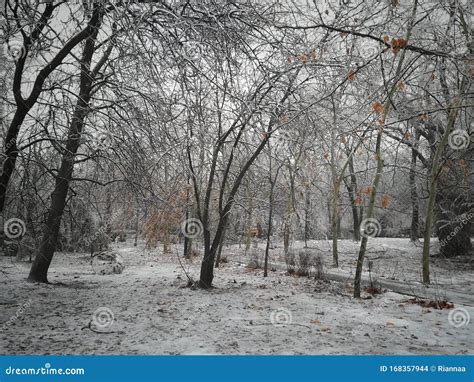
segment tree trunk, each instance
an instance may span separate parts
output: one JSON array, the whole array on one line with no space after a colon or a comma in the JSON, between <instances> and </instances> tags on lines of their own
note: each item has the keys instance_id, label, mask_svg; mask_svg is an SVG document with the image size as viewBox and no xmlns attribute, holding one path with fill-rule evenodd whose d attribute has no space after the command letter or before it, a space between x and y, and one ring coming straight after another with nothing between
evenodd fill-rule
<instances>
[{"instance_id":1,"label":"tree trunk","mask_svg":"<svg viewBox=\"0 0 474 382\"><path fill-rule=\"evenodd\" d=\"M208 228L206 223L204 226L204 249L205 251L203 260L201 264L201 269L199 285L200 288L207 289L211 288L214 275L214 266L216 254L219 246L223 237L224 230L227 223L227 217L225 214L219 221L215 236L211 245L209 226Z\"/></svg>"},{"instance_id":2,"label":"tree trunk","mask_svg":"<svg viewBox=\"0 0 474 382\"><path fill-rule=\"evenodd\" d=\"M269 212L267 228L266 246L265 250L264 269L264 277L268 277L268 270L269 250L272 231L273 208L274 200L274 183L271 179L271 173L270 175L270 185L269 208Z\"/></svg>"},{"instance_id":3,"label":"tree trunk","mask_svg":"<svg viewBox=\"0 0 474 382\"><path fill-rule=\"evenodd\" d=\"M440 168L440 161L442 156L450 134L454 126L458 111L458 108L462 102L462 96L458 95L454 100L450 109L448 119L447 125L441 140L438 144L433 158L430 179L430 185L426 217L424 237L422 261L423 284L430 284L429 256L430 252L430 244L433 220L433 214L436 200L438 179ZM464 80L459 93L462 94L464 90L467 81Z\"/></svg>"},{"instance_id":4,"label":"tree trunk","mask_svg":"<svg viewBox=\"0 0 474 382\"><path fill-rule=\"evenodd\" d=\"M310 213L309 213L311 206L310 194L309 187L306 187L305 194L305 217L304 236L305 248L309 247L307 243L309 239L310 229Z\"/></svg>"},{"instance_id":5,"label":"tree trunk","mask_svg":"<svg viewBox=\"0 0 474 382\"><path fill-rule=\"evenodd\" d=\"M347 181L346 178L343 178L348 192L349 198L351 204L351 208L353 220L353 240L359 243L360 239L360 227L361 217L359 213L360 207L356 204L357 192L357 179L354 171L353 158L348 152L347 154L348 158L348 162L350 177L350 182Z\"/></svg>"},{"instance_id":6,"label":"tree trunk","mask_svg":"<svg viewBox=\"0 0 474 382\"><path fill-rule=\"evenodd\" d=\"M22 96L22 77L29 46L34 44L38 39L56 7L52 2L48 2L38 23L33 26L31 34L27 36L25 42L26 54L19 58L16 64L13 85L13 94L15 99L15 103L17 108L11 123L8 129L4 147L5 160L3 164L3 170L0 179L0 213L3 213L5 205L7 189L16 165L16 161L18 154L16 142L21 126L27 114L35 104L43 89L44 82L57 67L62 64L63 59L80 43L85 39L90 37L95 33L96 24L99 13L94 12L86 28L73 36L43 68L35 78L28 78L33 84L29 97L25 100Z\"/></svg>"},{"instance_id":7,"label":"tree trunk","mask_svg":"<svg viewBox=\"0 0 474 382\"><path fill-rule=\"evenodd\" d=\"M225 234L227 229L227 225L226 225L223 230L222 238L221 238L218 249L215 263L215 267L218 268L220 264L221 256L222 251L225 240Z\"/></svg>"},{"instance_id":8,"label":"tree trunk","mask_svg":"<svg viewBox=\"0 0 474 382\"><path fill-rule=\"evenodd\" d=\"M135 212L136 213L135 222L135 228L134 243L134 247L137 247L138 240L139 228L139 210L138 205Z\"/></svg>"},{"instance_id":9,"label":"tree trunk","mask_svg":"<svg viewBox=\"0 0 474 382\"><path fill-rule=\"evenodd\" d=\"M247 189L248 207L248 212L247 221L245 229L246 229L245 235L246 239L245 244L245 249L246 253L250 248L251 242L251 230L252 226L253 208L253 197L250 192L249 186L247 183Z\"/></svg>"},{"instance_id":10,"label":"tree trunk","mask_svg":"<svg viewBox=\"0 0 474 382\"><path fill-rule=\"evenodd\" d=\"M72 118L69 130L65 153L63 154L60 168L56 177L56 184L52 194L52 198L45 229L38 254L31 268L28 280L34 282L40 282L47 283L47 273L55 251L60 225L73 172L75 153L76 155L80 142L81 135L84 125L84 121L88 111L93 81L93 76L90 70L90 66L95 47L95 43L102 18L102 11L98 12L96 7L93 17L95 21L95 27L94 32L91 36L87 38L83 51L81 63L80 88L78 98ZM99 9L103 7L98 5Z\"/></svg>"},{"instance_id":11,"label":"tree trunk","mask_svg":"<svg viewBox=\"0 0 474 382\"><path fill-rule=\"evenodd\" d=\"M214 267L214 261L216 252L211 250L209 252L205 251L206 252L202 261L201 266L199 285L199 287L205 289L209 289L212 287L212 283L214 275L213 273Z\"/></svg>"},{"instance_id":12,"label":"tree trunk","mask_svg":"<svg viewBox=\"0 0 474 382\"><path fill-rule=\"evenodd\" d=\"M338 210L337 212L338 197L335 190L333 191L332 200L331 226L332 238L332 251L333 263L333 267L338 267Z\"/></svg>"},{"instance_id":13,"label":"tree trunk","mask_svg":"<svg viewBox=\"0 0 474 382\"><path fill-rule=\"evenodd\" d=\"M12 121L8 130L4 145L4 154L6 158L3 163L3 171L0 177L0 213L3 212L5 205L7 189L16 164L16 160L18 155L18 149L16 143L17 137L21 126L30 108L23 106L18 106Z\"/></svg>"},{"instance_id":14,"label":"tree trunk","mask_svg":"<svg viewBox=\"0 0 474 382\"><path fill-rule=\"evenodd\" d=\"M384 162L382 158L382 149L381 144L382 142L383 128L390 109L392 96L395 91L398 82L398 78L401 74L406 51L403 50L396 69L393 83L387 95L387 99L384 104L383 111L378 121L381 122L381 126L378 130L377 135L375 155L377 163L377 167L373 183L366 216L367 222L369 222L373 217L377 190L381 179ZM360 298L361 290L361 279L363 264L369 235L365 234L361 242L356 268L356 272L354 280L354 298ZM417 7L417 1L415 1L409 21L406 36L407 42L410 38L410 37L416 15ZM362 227L366 232L366 227Z\"/></svg>"},{"instance_id":15,"label":"tree trunk","mask_svg":"<svg viewBox=\"0 0 474 382\"><path fill-rule=\"evenodd\" d=\"M417 155L416 151L418 148L418 143L420 135L418 132L415 132L415 141L414 146L412 150L412 154L410 170L409 177L411 194L412 212L412 217L410 233L410 240L413 242L417 242L419 238L419 201L417 189L416 178L416 167Z\"/></svg>"},{"instance_id":16,"label":"tree trunk","mask_svg":"<svg viewBox=\"0 0 474 382\"><path fill-rule=\"evenodd\" d=\"M374 178L373 187L370 197L369 202L367 213L367 219L372 219L375 205L376 195L377 190L380 180L382 173L383 165L383 161L381 157L381 151L382 129L380 128L377 134L376 151L377 164L377 168L376 173ZM357 262L356 268L356 272L354 280L354 298L360 298L361 290L361 279L364 259L368 240L368 235L364 234L362 239Z\"/></svg>"}]
</instances>

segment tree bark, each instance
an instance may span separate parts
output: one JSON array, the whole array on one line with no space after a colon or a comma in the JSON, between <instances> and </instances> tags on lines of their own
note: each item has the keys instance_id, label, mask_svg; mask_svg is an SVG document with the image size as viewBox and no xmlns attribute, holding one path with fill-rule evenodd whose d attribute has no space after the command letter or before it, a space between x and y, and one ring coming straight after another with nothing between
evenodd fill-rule
<instances>
[{"instance_id":1,"label":"tree bark","mask_svg":"<svg viewBox=\"0 0 474 382\"><path fill-rule=\"evenodd\" d=\"M344 182L346 186L348 192L349 198L351 204L351 208L353 220L353 240L359 243L360 239L360 230L361 214L359 214L360 207L356 204L357 190L357 179L354 171L353 158L349 153L347 153L348 159L348 164L350 176L350 182L346 181L346 178L344 178Z\"/></svg>"}]
</instances>

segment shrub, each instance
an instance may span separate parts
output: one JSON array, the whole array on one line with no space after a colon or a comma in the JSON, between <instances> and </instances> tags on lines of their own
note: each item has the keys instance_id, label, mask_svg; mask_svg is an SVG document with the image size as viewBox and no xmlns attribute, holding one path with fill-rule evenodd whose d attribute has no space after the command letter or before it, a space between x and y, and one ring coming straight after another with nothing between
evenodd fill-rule
<instances>
[{"instance_id":1,"label":"shrub","mask_svg":"<svg viewBox=\"0 0 474 382\"><path fill-rule=\"evenodd\" d=\"M285 252L285 256L284 254L286 266L288 274L294 274L296 269L296 258L295 254L292 250L288 250L290 251Z\"/></svg>"},{"instance_id":2,"label":"shrub","mask_svg":"<svg viewBox=\"0 0 474 382\"><path fill-rule=\"evenodd\" d=\"M247 265L247 268L253 269L257 269L262 268L260 252L255 248L254 247L251 251L250 250L249 261Z\"/></svg>"},{"instance_id":3,"label":"shrub","mask_svg":"<svg viewBox=\"0 0 474 382\"><path fill-rule=\"evenodd\" d=\"M298 267L296 273L299 276L310 276L312 265L313 267L312 254L308 251L303 249L298 252Z\"/></svg>"}]
</instances>

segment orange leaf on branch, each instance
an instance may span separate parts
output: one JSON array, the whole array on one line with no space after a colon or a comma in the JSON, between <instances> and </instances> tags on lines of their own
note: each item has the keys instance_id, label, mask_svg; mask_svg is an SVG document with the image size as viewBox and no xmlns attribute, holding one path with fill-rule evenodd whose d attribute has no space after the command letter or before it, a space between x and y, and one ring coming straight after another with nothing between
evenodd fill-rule
<instances>
[{"instance_id":1,"label":"orange leaf on branch","mask_svg":"<svg viewBox=\"0 0 474 382\"><path fill-rule=\"evenodd\" d=\"M401 50L399 49L404 49L407 45L407 40L406 40L402 38L398 39L394 38L391 43L392 49L395 55Z\"/></svg>"},{"instance_id":2,"label":"orange leaf on branch","mask_svg":"<svg viewBox=\"0 0 474 382\"><path fill-rule=\"evenodd\" d=\"M383 113L384 109L383 105L380 102L376 102L372 104L372 108L376 113L381 114Z\"/></svg>"}]
</instances>

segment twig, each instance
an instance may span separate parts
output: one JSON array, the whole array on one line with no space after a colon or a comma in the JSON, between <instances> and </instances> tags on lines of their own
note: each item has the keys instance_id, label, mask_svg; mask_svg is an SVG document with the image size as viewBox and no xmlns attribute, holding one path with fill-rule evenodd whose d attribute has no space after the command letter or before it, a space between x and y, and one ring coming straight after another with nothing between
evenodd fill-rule
<instances>
[{"instance_id":1,"label":"twig","mask_svg":"<svg viewBox=\"0 0 474 382\"><path fill-rule=\"evenodd\" d=\"M102 334L125 334L125 332L123 331L106 331L108 332L103 331L99 331L93 328L92 325L92 321L90 321L88 325L81 328L81 330L88 329L95 333Z\"/></svg>"},{"instance_id":2,"label":"twig","mask_svg":"<svg viewBox=\"0 0 474 382\"><path fill-rule=\"evenodd\" d=\"M183 265L180 257L178 252L175 247L175 252L180 266L185 274L188 280L188 286L190 286L194 285L195 281L194 280L189 274L184 267L184 265Z\"/></svg>"}]
</instances>

